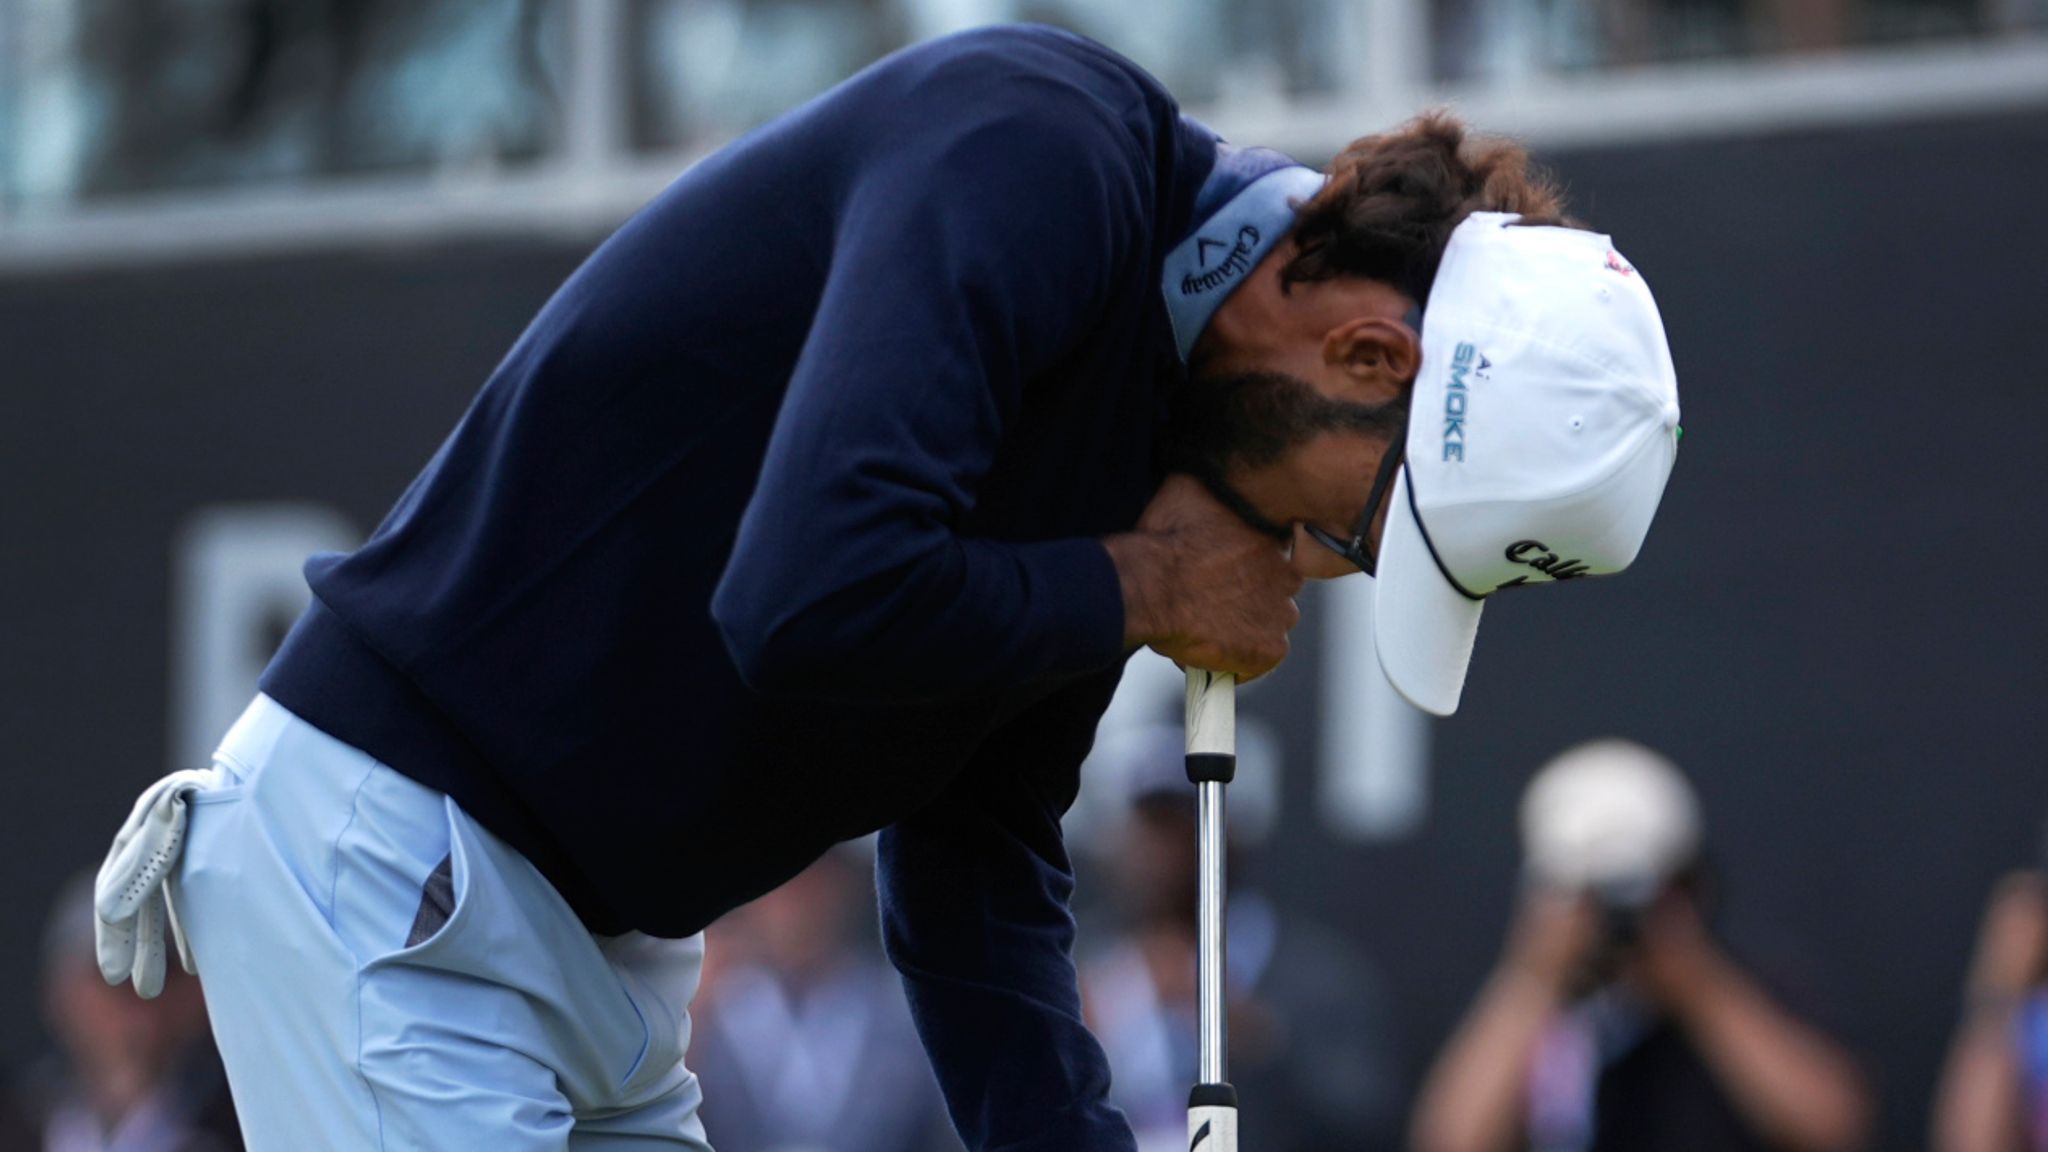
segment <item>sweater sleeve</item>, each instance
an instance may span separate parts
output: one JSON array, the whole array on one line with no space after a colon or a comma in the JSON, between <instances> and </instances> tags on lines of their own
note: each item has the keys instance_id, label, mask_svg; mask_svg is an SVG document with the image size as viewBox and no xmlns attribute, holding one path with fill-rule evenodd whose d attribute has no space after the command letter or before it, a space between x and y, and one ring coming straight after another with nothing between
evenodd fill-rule
<instances>
[{"instance_id":1,"label":"sweater sleeve","mask_svg":"<svg viewBox=\"0 0 2048 1152\"><path fill-rule=\"evenodd\" d=\"M1122 601L1114 566L1099 540L1082 538L1019 543L968 537L958 531L1032 382L1088 331L1132 239L1142 199L1133 147L1088 99L1052 84L1001 81L1007 100L975 92L973 76L929 84L910 123L869 147L842 204L829 273L711 610L740 672L765 693L847 699L940 701L1112 664L1122 653Z\"/></svg>"},{"instance_id":2,"label":"sweater sleeve","mask_svg":"<svg viewBox=\"0 0 2048 1152\"><path fill-rule=\"evenodd\" d=\"M902 977L915 1021L958 1131L970 1152L1134 1152L1134 1138L1122 1114L1108 1101L1109 1067L1104 1051L1083 1022L1073 950L1075 927L1069 908L1074 882L1059 823L1078 786L1078 768L1116 677L1093 676L1063 690L992 735L961 777L932 806L882 832L876 863L885 948Z\"/></svg>"}]
</instances>

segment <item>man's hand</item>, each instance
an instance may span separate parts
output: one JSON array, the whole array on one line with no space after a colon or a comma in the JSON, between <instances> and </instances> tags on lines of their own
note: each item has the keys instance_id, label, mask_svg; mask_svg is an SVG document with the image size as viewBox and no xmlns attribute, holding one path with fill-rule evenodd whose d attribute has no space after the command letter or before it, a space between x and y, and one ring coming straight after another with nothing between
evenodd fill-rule
<instances>
[{"instance_id":1,"label":"man's hand","mask_svg":"<svg viewBox=\"0 0 2048 1152\"><path fill-rule=\"evenodd\" d=\"M1182 665L1235 674L1242 682L1271 671L1288 653L1287 634L1300 617L1293 599L1304 581L1291 564L1288 545L1254 531L1215 499L1193 477L1170 476L1142 516L1135 532L1105 539L1123 588L1127 645L1147 645Z\"/></svg>"},{"instance_id":2,"label":"man's hand","mask_svg":"<svg viewBox=\"0 0 2048 1152\"><path fill-rule=\"evenodd\" d=\"M1564 999L1579 979L1601 939L1603 920L1597 903L1582 894L1535 887L1524 896L1509 938L1503 969L1529 979L1558 1001Z\"/></svg>"},{"instance_id":3,"label":"man's hand","mask_svg":"<svg viewBox=\"0 0 2048 1152\"><path fill-rule=\"evenodd\" d=\"M1667 892L1642 914L1640 943L1632 959L1632 970L1642 991L1665 1010L1680 1017L1709 999L1717 979L1732 968L1713 940L1693 898L1681 892Z\"/></svg>"},{"instance_id":4,"label":"man's hand","mask_svg":"<svg viewBox=\"0 0 2048 1152\"><path fill-rule=\"evenodd\" d=\"M2048 968L2048 875L2028 870L2011 873L1999 881L1983 916L1968 978L1963 1018L1955 1034L1936 1099L1931 1146L1939 1152L2006 1152L2023 1147L2022 1122L2029 1109L2019 1048L2013 1041L2017 1016Z\"/></svg>"},{"instance_id":5,"label":"man's hand","mask_svg":"<svg viewBox=\"0 0 2048 1152\"><path fill-rule=\"evenodd\" d=\"M1969 992L1973 1000L2017 1002L2042 980L2048 969L2048 878L2037 872L2023 871L2004 876L1994 892L1981 926L1970 975Z\"/></svg>"}]
</instances>

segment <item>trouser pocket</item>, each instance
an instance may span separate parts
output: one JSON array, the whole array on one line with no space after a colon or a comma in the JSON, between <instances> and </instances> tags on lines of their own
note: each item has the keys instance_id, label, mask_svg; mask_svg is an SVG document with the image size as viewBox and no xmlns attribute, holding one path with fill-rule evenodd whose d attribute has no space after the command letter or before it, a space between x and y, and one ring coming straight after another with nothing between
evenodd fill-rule
<instances>
[{"instance_id":1,"label":"trouser pocket","mask_svg":"<svg viewBox=\"0 0 2048 1152\"><path fill-rule=\"evenodd\" d=\"M444 858L423 884L420 903L404 944L406 948L416 947L430 939L444 927L451 917L455 906L453 879L453 853Z\"/></svg>"},{"instance_id":2,"label":"trouser pocket","mask_svg":"<svg viewBox=\"0 0 2048 1152\"><path fill-rule=\"evenodd\" d=\"M482 1047L510 1050L545 1065L575 1112L621 1108L624 1088L657 1049L676 1051L671 1065L681 1058L673 1027L642 1011L599 945L555 890L524 857L479 827L452 801L445 802L449 852L416 883L407 902L406 930L392 934L402 945L365 963L361 979L364 1071L375 1079L417 1076L424 1040L454 1050Z\"/></svg>"}]
</instances>

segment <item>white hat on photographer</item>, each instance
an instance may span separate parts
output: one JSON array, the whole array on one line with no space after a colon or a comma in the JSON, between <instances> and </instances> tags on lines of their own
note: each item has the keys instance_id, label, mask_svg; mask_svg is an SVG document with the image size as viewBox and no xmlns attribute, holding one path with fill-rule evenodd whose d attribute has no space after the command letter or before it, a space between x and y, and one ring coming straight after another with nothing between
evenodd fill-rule
<instances>
[{"instance_id":1,"label":"white hat on photographer","mask_svg":"<svg viewBox=\"0 0 2048 1152\"><path fill-rule=\"evenodd\" d=\"M1599 892L1626 902L1644 902L1699 855L1702 823L1696 796L1685 776L1671 761L1648 748L1624 739L1604 739L1575 746L1554 758L1537 773L1524 793L1520 813L1526 875L1534 882L1558 889Z\"/></svg>"}]
</instances>

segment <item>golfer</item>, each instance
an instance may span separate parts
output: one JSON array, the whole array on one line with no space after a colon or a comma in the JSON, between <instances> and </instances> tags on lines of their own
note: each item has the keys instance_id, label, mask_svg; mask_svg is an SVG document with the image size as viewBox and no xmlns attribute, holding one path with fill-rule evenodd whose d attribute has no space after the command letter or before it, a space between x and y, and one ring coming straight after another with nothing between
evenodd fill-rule
<instances>
[{"instance_id":1,"label":"golfer","mask_svg":"<svg viewBox=\"0 0 2048 1152\"><path fill-rule=\"evenodd\" d=\"M969 32L900 53L693 167L602 245L542 310L366 545L307 563L313 598L209 768L174 775L144 794L103 869L98 900L103 969L150 992L172 947L198 970L252 1149L705 1149L697 1083L683 1061L706 924L793 876L834 843L881 830L877 868L884 933L956 1125L970 1150L1128 1152L1134 1145L1078 1005L1061 815L1125 657L1138 647L1251 679L1284 659L1302 580L1378 568L1380 655L1395 686L1425 709L1455 708L1481 606L1496 589L1620 569L1636 555L1674 458L1678 405L1662 330L1643 279L1600 236L1563 227L1562 204L1511 145L1474 142L1446 116L1356 142L1320 174L1270 151L1225 146L1140 69L1092 42L1041 27Z\"/></svg>"}]
</instances>

